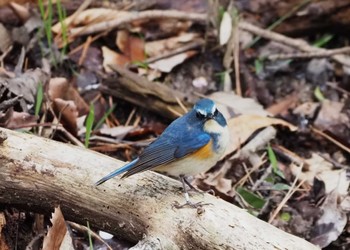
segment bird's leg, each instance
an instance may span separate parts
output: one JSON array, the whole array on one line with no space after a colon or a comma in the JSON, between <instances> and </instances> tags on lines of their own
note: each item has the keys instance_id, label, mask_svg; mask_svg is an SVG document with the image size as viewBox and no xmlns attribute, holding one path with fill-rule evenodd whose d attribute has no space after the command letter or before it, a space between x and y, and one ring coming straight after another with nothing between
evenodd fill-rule
<instances>
[{"instance_id":1,"label":"bird's leg","mask_svg":"<svg viewBox=\"0 0 350 250\"><path fill-rule=\"evenodd\" d=\"M204 191L200 190L192 185L186 178L185 176L182 176L183 180L185 183L186 184L190 187L190 189L198 193L205 194L203 193L208 193L214 195L215 195L215 191L212 189L211 189Z\"/></svg>"},{"instance_id":2,"label":"bird's leg","mask_svg":"<svg viewBox=\"0 0 350 250\"><path fill-rule=\"evenodd\" d=\"M181 175L180 178L183 186L183 190L185 197L186 203L182 204L183 205L178 204L174 204L174 207L179 209L180 208L186 207L186 206L190 207L195 208L201 207L205 205L209 205L209 203L198 202L196 203L191 202L189 196L186 186L186 183L188 186L188 183L186 179L185 180L185 176ZM195 189L196 190L192 185L189 185L190 187Z\"/></svg>"}]
</instances>

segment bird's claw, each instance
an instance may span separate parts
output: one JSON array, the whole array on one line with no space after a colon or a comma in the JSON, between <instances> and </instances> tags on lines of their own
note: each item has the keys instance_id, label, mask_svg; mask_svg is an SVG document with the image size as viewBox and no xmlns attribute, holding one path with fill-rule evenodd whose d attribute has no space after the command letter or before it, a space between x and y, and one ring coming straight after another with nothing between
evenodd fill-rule
<instances>
[{"instance_id":1,"label":"bird's claw","mask_svg":"<svg viewBox=\"0 0 350 250\"><path fill-rule=\"evenodd\" d=\"M196 208L198 209L203 207L204 206L208 205L212 205L211 203L207 203L199 202L194 203L190 201L186 201L184 204L180 204L180 203L176 201L173 203L173 207L177 208L175 209L187 208L185 207L192 208Z\"/></svg>"}]
</instances>

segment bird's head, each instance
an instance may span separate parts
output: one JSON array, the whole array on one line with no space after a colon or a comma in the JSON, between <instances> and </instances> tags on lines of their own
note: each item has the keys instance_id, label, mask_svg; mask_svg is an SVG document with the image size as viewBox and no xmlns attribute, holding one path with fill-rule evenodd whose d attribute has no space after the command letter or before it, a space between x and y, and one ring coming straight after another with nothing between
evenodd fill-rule
<instances>
[{"instance_id":1,"label":"bird's head","mask_svg":"<svg viewBox=\"0 0 350 250\"><path fill-rule=\"evenodd\" d=\"M196 117L204 122L205 122L211 119L215 120L218 123L222 126L226 126L226 121L222 114L221 113L217 108L215 104L212 100L208 99L201 99L195 104L193 109L196 113Z\"/></svg>"}]
</instances>

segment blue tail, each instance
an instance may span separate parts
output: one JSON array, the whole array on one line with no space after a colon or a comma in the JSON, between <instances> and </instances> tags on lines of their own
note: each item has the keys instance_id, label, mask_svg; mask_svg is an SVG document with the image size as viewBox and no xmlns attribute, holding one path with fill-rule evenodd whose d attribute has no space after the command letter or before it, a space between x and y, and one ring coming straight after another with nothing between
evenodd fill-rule
<instances>
[{"instance_id":1,"label":"blue tail","mask_svg":"<svg viewBox=\"0 0 350 250\"><path fill-rule=\"evenodd\" d=\"M112 172L95 183L95 186L97 186L114 177L127 171L133 167L136 162L137 162L138 158L136 158L136 159L127 164L120 168Z\"/></svg>"}]
</instances>

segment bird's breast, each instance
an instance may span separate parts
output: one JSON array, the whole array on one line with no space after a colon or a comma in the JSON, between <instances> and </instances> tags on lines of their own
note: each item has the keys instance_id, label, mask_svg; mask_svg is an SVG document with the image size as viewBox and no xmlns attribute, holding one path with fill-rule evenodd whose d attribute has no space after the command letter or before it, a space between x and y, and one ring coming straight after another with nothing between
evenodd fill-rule
<instances>
[{"instance_id":1,"label":"bird's breast","mask_svg":"<svg viewBox=\"0 0 350 250\"><path fill-rule=\"evenodd\" d=\"M229 131L227 125L223 126L213 119L209 119L211 120L206 121L203 128L205 132L206 132L211 135L213 142L213 147L215 152L221 156L224 152L229 142Z\"/></svg>"}]
</instances>

